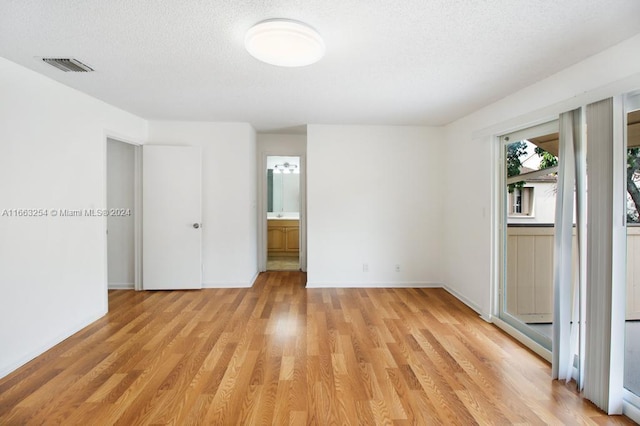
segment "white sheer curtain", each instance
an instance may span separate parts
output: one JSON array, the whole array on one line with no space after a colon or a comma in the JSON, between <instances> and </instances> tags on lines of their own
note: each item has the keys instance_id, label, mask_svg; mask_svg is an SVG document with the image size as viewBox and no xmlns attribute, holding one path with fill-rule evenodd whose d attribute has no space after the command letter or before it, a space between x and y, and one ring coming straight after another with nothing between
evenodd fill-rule
<instances>
[{"instance_id":1,"label":"white sheer curtain","mask_svg":"<svg viewBox=\"0 0 640 426\"><path fill-rule=\"evenodd\" d=\"M574 360L581 361L581 329L584 323L581 317L580 295L581 291L583 257L580 250L581 232L581 206L584 190L584 149L582 133L582 111L578 109L561 114L559 122L559 167L556 200L554 251L554 310L552 378L570 381L573 377L581 387L580 361L575 364ZM574 215L574 189L578 206L576 232L578 244L574 247L573 231Z\"/></svg>"}]
</instances>

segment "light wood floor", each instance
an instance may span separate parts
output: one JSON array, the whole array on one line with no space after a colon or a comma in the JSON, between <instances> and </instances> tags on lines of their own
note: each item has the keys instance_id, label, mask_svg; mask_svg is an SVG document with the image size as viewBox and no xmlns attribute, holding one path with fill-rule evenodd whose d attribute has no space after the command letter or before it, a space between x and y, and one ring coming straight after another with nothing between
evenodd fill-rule
<instances>
[{"instance_id":1,"label":"light wood floor","mask_svg":"<svg viewBox=\"0 0 640 426\"><path fill-rule=\"evenodd\" d=\"M633 424L625 417L607 417L568 386L550 380L550 366L486 322L442 289L304 289L305 275L298 272L262 273L252 289L218 289L195 291L136 292L123 290L109 292L110 313L2 380L0 384L0 425L49 424L133 425L138 424L240 424L244 425L417 424Z\"/></svg>"}]
</instances>

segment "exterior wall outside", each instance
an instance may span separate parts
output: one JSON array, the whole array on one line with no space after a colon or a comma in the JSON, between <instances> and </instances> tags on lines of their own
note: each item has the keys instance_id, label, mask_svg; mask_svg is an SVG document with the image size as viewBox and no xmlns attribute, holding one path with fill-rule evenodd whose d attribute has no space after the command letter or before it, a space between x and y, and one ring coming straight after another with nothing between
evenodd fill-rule
<instances>
[{"instance_id":1,"label":"exterior wall outside","mask_svg":"<svg viewBox=\"0 0 640 426\"><path fill-rule=\"evenodd\" d=\"M531 215L510 215L508 218L508 224L527 224L531 225L548 224L553 224L555 219L555 206L556 186L555 182L526 182L525 187L533 189L533 195Z\"/></svg>"}]
</instances>

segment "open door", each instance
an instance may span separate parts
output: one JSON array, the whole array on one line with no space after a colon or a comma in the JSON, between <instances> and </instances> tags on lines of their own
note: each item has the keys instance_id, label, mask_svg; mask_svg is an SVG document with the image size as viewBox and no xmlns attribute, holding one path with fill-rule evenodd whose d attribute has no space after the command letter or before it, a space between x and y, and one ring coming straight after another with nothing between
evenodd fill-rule
<instances>
[{"instance_id":1,"label":"open door","mask_svg":"<svg viewBox=\"0 0 640 426\"><path fill-rule=\"evenodd\" d=\"M201 218L201 151L195 147L144 145L143 150L143 290L202 289Z\"/></svg>"}]
</instances>

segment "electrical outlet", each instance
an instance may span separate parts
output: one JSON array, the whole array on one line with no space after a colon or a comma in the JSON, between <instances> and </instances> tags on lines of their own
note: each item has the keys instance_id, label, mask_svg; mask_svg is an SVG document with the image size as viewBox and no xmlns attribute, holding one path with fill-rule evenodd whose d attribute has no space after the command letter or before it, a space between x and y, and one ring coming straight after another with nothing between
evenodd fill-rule
<instances>
[{"instance_id":1,"label":"electrical outlet","mask_svg":"<svg viewBox=\"0 0 640 426\"><path fill-rule=\"evenodd\" d=\"M395 272L400 272L401 269L399 264L396 264L395 267Z\"/></svg>"},{"instance_id":2,"label":"electrical outlet","mask_svg":"<svg viewBox=\"0 0 640 426\"><path fill-rule=\"evenodd\" d=\"M368 272L369 268L368 264L367 263L363 263L362 267L362 271L364 272Z\"/></svg>"}]
</instances>

